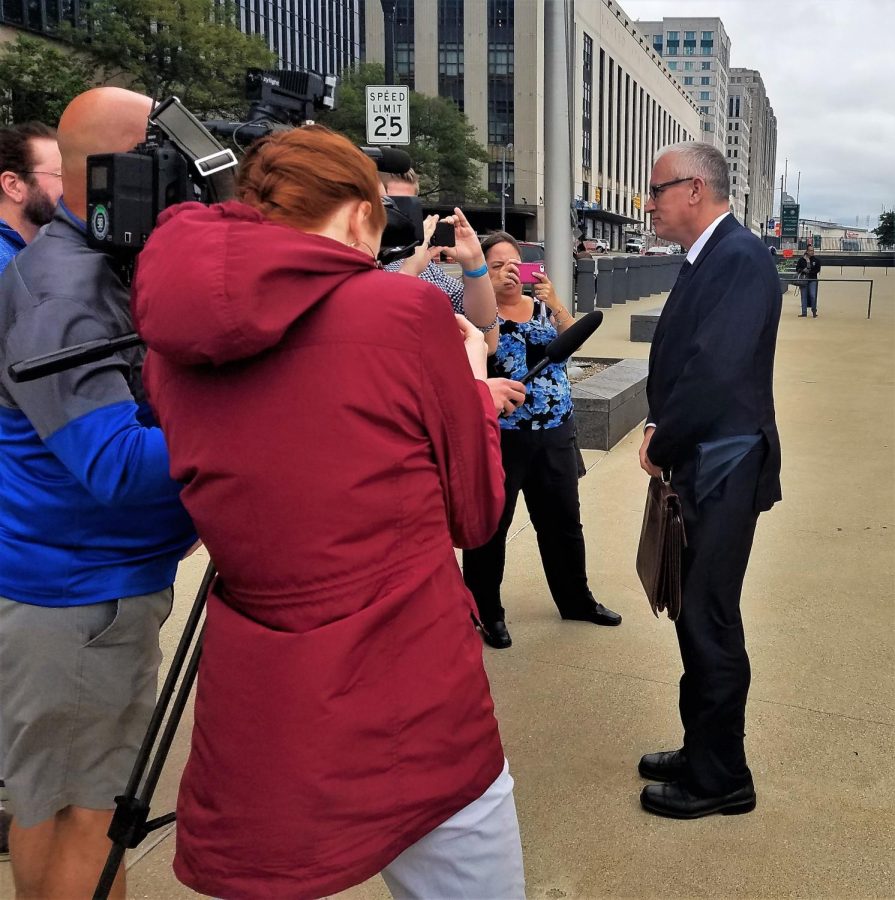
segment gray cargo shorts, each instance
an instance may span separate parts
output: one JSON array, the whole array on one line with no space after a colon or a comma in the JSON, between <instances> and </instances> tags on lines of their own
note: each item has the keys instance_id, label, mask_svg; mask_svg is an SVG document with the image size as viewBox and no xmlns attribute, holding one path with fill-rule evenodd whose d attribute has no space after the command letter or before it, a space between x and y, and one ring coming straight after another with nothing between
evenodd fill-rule
<instances>
[{"instance_id":1,"label":"gray cargo shorts","mask_svg":"<svg viewBox=\"0 0 895 900\"><path fill-rule=\"evenodd\" d=\"M161 661L159 630L172 609L173 590L169 588L155 593L77 607L41 607L0 598L0 771L4 773L9 799L6 805L21 828L33 827L70 805L95 810L114 809L114 796L123 793L156 701L158 668Z\"/></svg>"}]
</instances>

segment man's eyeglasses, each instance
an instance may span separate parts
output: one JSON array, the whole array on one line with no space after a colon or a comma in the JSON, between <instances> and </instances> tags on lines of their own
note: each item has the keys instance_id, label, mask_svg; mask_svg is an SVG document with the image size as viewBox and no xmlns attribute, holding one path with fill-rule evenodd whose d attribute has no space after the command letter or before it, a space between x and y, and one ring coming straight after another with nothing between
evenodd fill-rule
<instances>
[{"instance_id":1,"label":"man's eyeglasses","mask_svg":"<svg viewBox=\"0 0 895 900\"><path fill-rule=\"evenodd\" d=\"M22 173L22 174L43 175L47 175L58 178L62 178L62 173L58 172L39 171L31 170Z\"/></svg>"},{"instance_id":2,"label":"man's eyeglasses","mask_svg":"<svg viewBox=\"0 0 895 900\"><path fill-rule=\"evenodd\" d=\"M679 178L658 184L649 186L648 191L651 198L655 201L663 191L672 186L693 180L693 176L688 177Z\"/></svg>"}]
</instances>

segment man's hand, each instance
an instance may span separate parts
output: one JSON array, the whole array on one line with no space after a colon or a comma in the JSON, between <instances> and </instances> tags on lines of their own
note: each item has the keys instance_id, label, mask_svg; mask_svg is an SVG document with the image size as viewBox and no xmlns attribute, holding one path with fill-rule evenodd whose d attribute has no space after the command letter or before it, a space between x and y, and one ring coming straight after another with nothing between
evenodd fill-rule
<instances>
[{"instance_id":1,"label":"man's hand","mask_svg":"<svg viewBox=\"0 0 895 900\"><path fill-rule=\"evenodd\" d=\"M488 378L486 382L497 412L510 415L525 401L526 393L525 386L520 382L504 378Z\"/></svg>"},{"instance_id":2,"label":"man's hand","mask_svg":"<svg viewBox=\"0 0 895 900\"><path fill-rule=\"evenodd\" d=\"M662 470L650 461L648 454L648 447L655 429L654 425L646 428L641 446L639 451L639 455L641 468L651 476L656 477L662 477Z\"/></svg>"},{"instance_id":3,"label":"man's hand","mask_svg":"<svg viewBox=\"0 0 895 900\"><path fill-rule=\"evenodd\" d=\"M487 380L487 348L484 336L479 329L463 316L455 315L464 343L464 347L474 377L479 380Z\"/></svg>"},{"instance_id":4,"label":"man's hand","mask_svg":"<svg viewBox=\"0 0 895 900\"><path fill-rule=\"evenodd\" d=\"M435 230L438 220L438 215L430 215L423 221L424 238L423 243L415 249L414 254L404 260L401 267L398 271L402 274L418 277L424 269L428 266L432 256L429 246L429 242Z\"/></svg>"},{"instance_id":5,"label":"man's hand","mask_svg":"<svg viewBox=\"0 0 895 900\"><path fill-rule=\"evenodd\" d=\"M454 208L454 214L441 220L454 225L455 230L455 246L443 248L448 255L458 262L465 271L473 271L480 268L484 263L484 257L478 237L463 213L459 208Z\"/></svg>"}]
</instances>

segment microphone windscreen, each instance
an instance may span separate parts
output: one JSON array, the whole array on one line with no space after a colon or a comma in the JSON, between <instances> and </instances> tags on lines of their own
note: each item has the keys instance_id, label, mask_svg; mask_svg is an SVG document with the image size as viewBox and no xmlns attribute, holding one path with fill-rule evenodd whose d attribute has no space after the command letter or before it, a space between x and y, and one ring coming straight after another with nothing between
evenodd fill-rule
<instances>
[{"instance_id":1,"label":"microphone windscreen","mask_svg":"<svg viewBox=\"0 0 895 900\"><path fill-rule=\"evenodd\" d=\"M592 335L602 322L604 314L599 310L595 310L576 322L547 345L545 352L552 363L564 362Z\"/></svg>"},{"instance_id":2,"label":"microphone windscreen","mask_svg":"<svg viewBox=\"0 0 895 900\"><path fill-rule=\"evenodd\" d=\"M380 147L381 155L375 159L379 171L394 174L406 174L412 167L412 163L410 157L405 151L388 147Z\"/></svg>"}]
</instances>

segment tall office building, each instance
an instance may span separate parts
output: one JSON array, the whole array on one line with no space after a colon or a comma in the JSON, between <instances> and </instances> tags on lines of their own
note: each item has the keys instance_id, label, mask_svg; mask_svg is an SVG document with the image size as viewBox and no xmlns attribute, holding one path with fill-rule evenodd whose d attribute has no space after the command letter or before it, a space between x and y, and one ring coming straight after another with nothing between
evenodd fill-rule
<instances>
[{"instance_id":1,"label":"tall office building","mask_svg":"<svg viewBox=\"0 0 895 900\"><path fill-rule=\"evenodd\" d=\"M451 97L465 113L491 158L482 182L496 195L507 191L507 226L516 236L534 239L543 236L544 154L544 0L397 0L395 20L395 77L421 93ZM664 144L697 138L701 130L698 107L619 5L611 0L590 0L574 4L574 20L569 33L569 108L573 154L571 196L576 205L585 235L607 237L616 247L624 244L625 231L641 230L648 224L644 208L652 157ZM383 16L378 0L366 0L364 21L366 59L381 62L384 58ZM474 210L476 222L494 227L498 203Z\"/></svg>"},{"instance_id":2,"label":"tall office building","mask_svg":"<svg viewBox=\"0 0 895 900\"><path fill-rule=\"evenodd\" d=\"M775 174L777 131L777 121L769 101L763 81L758 71L746 68L731 68L730 73L731 92L750 97L748 172L748 183L750 190L748 206L748 226L754 230L764 233L768 219L775 215ZM740 169L738 181L742 179L743 154L741 150L740 155ZM728 135L736 133L729 126L737 122L728 122Z\"/></svg>"},{"instance_id":3,"label":"tall office building","mask_svg":"<svg viewBox=\"0 0 895 900\"><path fill-rule=\"evenodd\" d=\"M701 115L701 140L713 144L723 153L725 146L730 50L730 42L720 18L700 18L667 17L661 21L638 21L634 24L647 37L656 53L662 56L663 60L697 104Z\"/></svg>"},{"instance_id":4,"label":"tall office building","mask_svg":"<svg viewBox=\"0 0 895 900\"><path fill-rule=\"evenodd\" d=\"M361 36L360 0L237 0L235 7L237 26L246 34L262 36L270 49L278 55L278 67L293 69L308 69L323 74L339 74L343 68L357 62L361 56L360 40ZM57 36L60 24L75 22L86 0L3 0L0 4L0 41L13 39L19 30L52 36Z\"/></svg>"},{"instance_id":5,"label":"tall office building","mask_svg":"<svg viewBox=\"0 0 895 900\"><path fill-rule=\"evenodd\" d=\"M746 224L745 216L750 213L749 204L752 187L749 178L749 164L753 116L752 107L752 95L740 84L730 84L728 96L728 111L726 127L726 154L730 178L730 194L731 210L738 221Z\"/></svg>"},{"instance_id":6,"label":"tall office building","mask_svg":"<svg viewBox=\"0 0 895 900\"><path fill-rule=\"evenodd\" d=\"M262 35L270 50L277 54L279 67L289 69L306 69L323 74L339 75L343 69L356 63L361 57L360 0L236 0L237 23L242 33Z\"/></svg>"}]
</instances>

